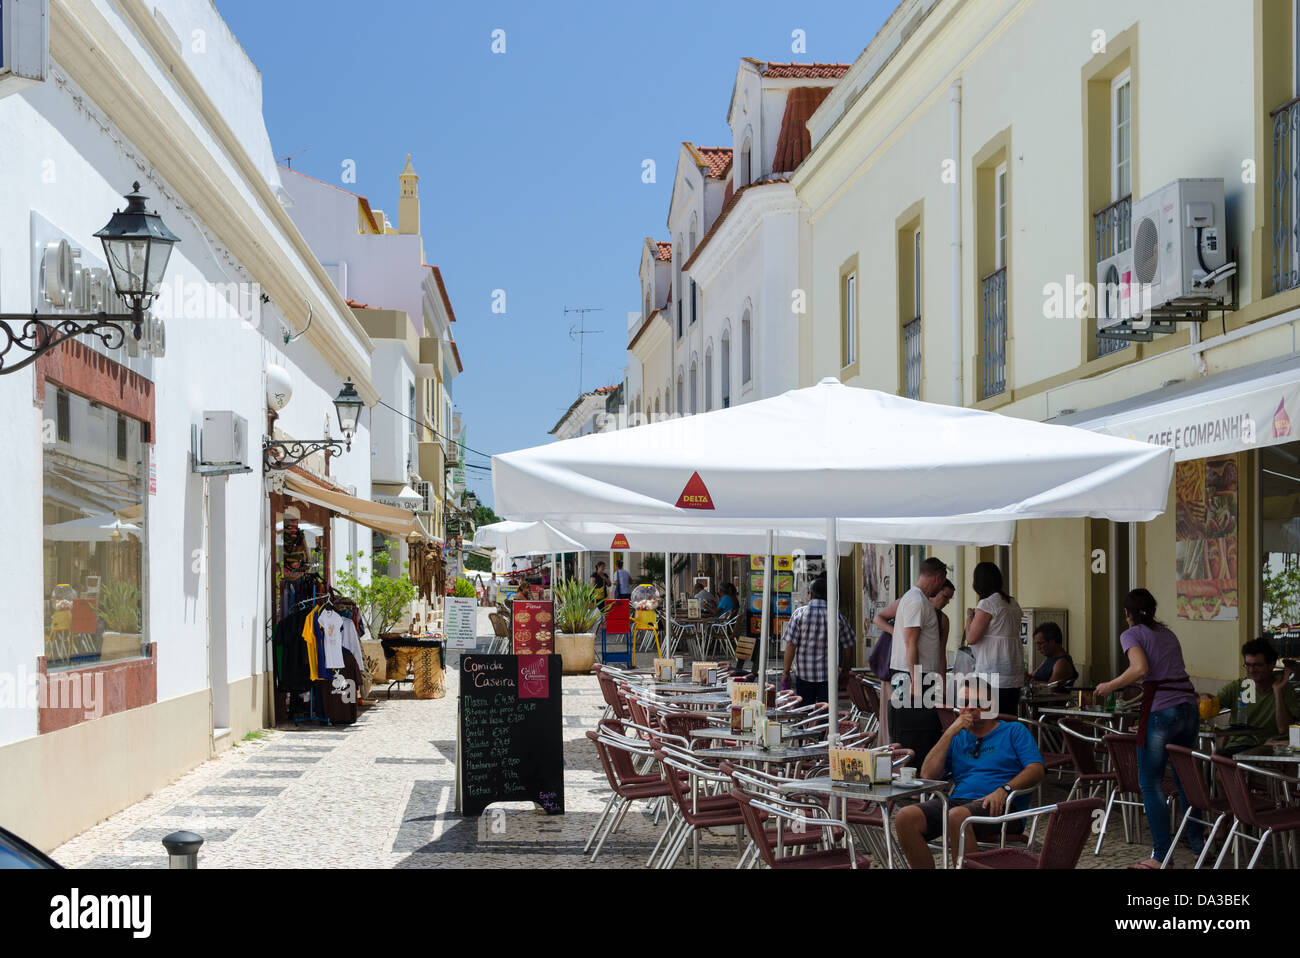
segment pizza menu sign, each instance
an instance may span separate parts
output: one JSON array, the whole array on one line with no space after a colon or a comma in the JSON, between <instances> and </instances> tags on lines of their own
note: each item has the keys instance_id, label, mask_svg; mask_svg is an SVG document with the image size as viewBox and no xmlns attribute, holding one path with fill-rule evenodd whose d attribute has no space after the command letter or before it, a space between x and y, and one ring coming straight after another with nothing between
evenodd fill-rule
<instances>
[{"instance_id":1,"label":"pizza menu sign","mask_svg":"<svg viewBox=\"0 0 1300 958\"><path fill-rule=\"evenodd\" d=\"M553 603L549 601L523 601L515 600L513 607L513 653L520 656L549 655L555 652Z\"/></svg>"}]
</instances>

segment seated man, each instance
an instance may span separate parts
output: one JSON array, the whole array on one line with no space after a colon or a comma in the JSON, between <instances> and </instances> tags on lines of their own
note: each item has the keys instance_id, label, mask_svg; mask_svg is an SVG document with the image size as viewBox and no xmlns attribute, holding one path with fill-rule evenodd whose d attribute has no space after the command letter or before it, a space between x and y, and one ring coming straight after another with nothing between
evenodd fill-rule
<instances>
[{"instance_id":1,"label":"seated man","mask_svg":"<svg viewBox=\"0 0 1300 958\"><path fill-rule=\"evenodd\" d=\"M708 589L705 580L697 580L694 595L691 597L700 600L700 612L702 616L707 616L714 615L717 611L717 599Z\"/></svg>"},{"instance_id":2,"label":"seated man","mask_svg":"<svg viewBox=\"0 0 1300 958\"><path fill-rule=\"evenodd\" d=\"M931 780L952 777L948 819L950 848L955 860L960 823L972 815L993 816L1004 814L1009 793L1036 786L1046 775L1040 751L1026 727L1018 722L1002 722L992 715L994 698L990 687L982 679L974 678L957 690L958 715L925 759L919 777ZM913 869L935 868L926 843L942 836L942 800L936 799L901 809L896 816L896 831L901 849ZM974 839L967 834L967 852L975 851L974 840L985 836L994 837L1001 831L995 826L976 826ZM1023 822L1010 825L1007 833L1017 833L1023 829ZM1026 803L1021 799L1013 811L1023 810Z\"/></svg>"},{"instance_id":3,"label":"seated man","mask_svg":"<svg viewBox=\"0 0 1300 958\"><path fill-rule=\"evenodd\" d=\"M1272 673L1279 655L1267 639L1257 638L1241 647L1247 676L1229 683L1217 692L1219 707L1233 709L1235 723L1238 703L1244 704L1246 724L1251 730L1237 732L1229 737L1225 746L1218 749L1219 754L1230 755L1261 745L1274 736L1288 734L1290 724L1300 718L1300 696L1289 682L1291 676L1289 670Z\"/></svg>"},{"instance_id":4,"label":"seated man","mask_svg":"<svg viewBox=\"0 0 1300 958\"><path fill-rule=\"evenodd\" d=\"M1033 673L1031 682L1036 685L1041 684L1058 683L1062 687L1072 684L1078 677L1078 673L1071 657L1064 651L1062 630L1055 622L1045 622L1035 631L1033 638L1036 650L1044 657L1043 664Z\"/></svg>"}]
</instances>

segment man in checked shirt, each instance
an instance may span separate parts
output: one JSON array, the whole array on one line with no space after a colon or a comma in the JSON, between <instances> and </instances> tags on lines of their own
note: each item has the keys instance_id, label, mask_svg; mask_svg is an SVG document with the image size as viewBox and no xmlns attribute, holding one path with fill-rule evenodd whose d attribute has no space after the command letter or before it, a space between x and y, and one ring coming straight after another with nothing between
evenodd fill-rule
<instances>
[{"instance_id":1,"label":"man in checked shirt","mask_svg":"<svg viewBox=\"0 0 1300 958\"><path fill-rule=\"evenodd\" d=\"M827 621L826 578L820 577L811 584L809 604L794 611L783 634L786 643L784 659L783 680L788 686L793 664L797 675L793 687L805 704L816 702L828 702ZM847 618L840 613L839 620L838 642L841 654L840 675L846 677L852 664L856 642L854 632Z\"/></svg>"}]
</instances>

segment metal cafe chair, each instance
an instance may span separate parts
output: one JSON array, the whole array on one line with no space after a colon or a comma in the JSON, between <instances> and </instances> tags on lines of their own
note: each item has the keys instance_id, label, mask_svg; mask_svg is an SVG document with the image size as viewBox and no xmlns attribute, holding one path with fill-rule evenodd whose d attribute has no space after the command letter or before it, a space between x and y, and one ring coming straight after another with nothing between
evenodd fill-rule
<instances>
[{"instance_id":1,"label":"metal cafe chair","mask_svg":"<svg viewBox=\"0 0 1300 958\"><path fill-rule=\"evenodd\" d=\"M1300 830L1300 808L1289 803L1290 789L1294 786L1300 786L1300 780L1240 763L1220 755L1213 755L1211 760L1218 773L1235 819L1215 865L1216 870L1221 867L1230 847L1236 849L1238 840L1254 841L1257 846L1246 868L1254 869L1266 843L1280 835L1289 839ZM1284 796L1283 801L1261 808L1253 801L1247 780L1247 774L1282 783ZM1288 840L1283 846L1287 867L1295 867L1295 855ZM1259 831L1258 837L1249 835L1244 831L1248 826Z\"/></svg>"},{"instance_id":2,"label":"metal cafe chair","mask_svg":"<svg viewBox=\"0 0 1300 958\"><path fill-rule=\"evenodd\" d=\"M971 816L963 821L959 829L957 869L1074 869L1091 832L1094 813L1103 806L1101 799L1094 797L997 816ZM1031 848L998 848L973 852L968 855L964 852L966 830L981 825L1000 825L1005 833L1007 825L1014 821L1031 820L1034 825L1045 815L1048 819L1041 850L1035 854Z\"/></svg>"},{"instance_id":3,"label":"metal cafe chair","mask_svg":"<svg viewBox=\"0 0 1300 958\"><path fill-rule=\"evenodd\" d=\"M798 802L777 794L773 787L745 771L733 768L730 773L733 784L730 794L739 802L746 829L761 861L770 868L778 870L805 869L853 869L871 867L868 858L857 853L852 830L846 822L832 818L827 810L818 804ZM818 838L826 847L816 850L806 850L794 855L782 854L789 847L806 848L808 829L819 829ZM845 848L835 847L837 832L845 838ZM767 827L767 818L774 819L775 829ZM786 837L791 832L798 843Z\"/></svg>"}]
</instances>

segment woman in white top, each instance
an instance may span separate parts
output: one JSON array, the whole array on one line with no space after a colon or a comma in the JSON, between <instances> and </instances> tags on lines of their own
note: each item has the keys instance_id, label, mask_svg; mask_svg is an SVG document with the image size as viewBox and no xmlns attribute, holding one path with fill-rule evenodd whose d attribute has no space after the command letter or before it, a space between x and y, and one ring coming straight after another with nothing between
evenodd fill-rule
<instances>
[{"instance_id":1,"label":"woman in white top","mask_svg":"<svg viewBox=\"0 0 1300 958\"><path fill-rule=\"evenodd\" d=\"M989 562L976 564L973 575L973 589L981 601L967 613L966 644L970 646L974 655L977 673L982 674L994 688L998 697L997 708L999 714L1016 716L1021 689L1024 683L1024 657L1019 636L1022 612L1017 602L1003 591L1003 576L997 565Z\"/></svg>"}]
</instances>

